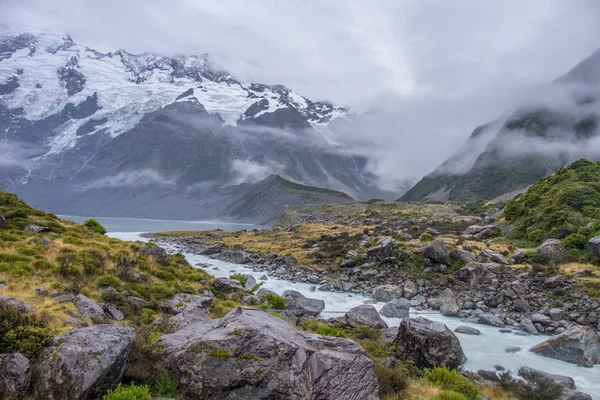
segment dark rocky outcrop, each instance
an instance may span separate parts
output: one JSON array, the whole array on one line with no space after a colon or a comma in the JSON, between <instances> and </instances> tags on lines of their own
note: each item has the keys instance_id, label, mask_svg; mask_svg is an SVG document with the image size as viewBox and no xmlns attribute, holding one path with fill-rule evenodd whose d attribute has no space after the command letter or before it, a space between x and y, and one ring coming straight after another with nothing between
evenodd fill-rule
<instances>
[{"instance_id":1,"label":"dark rocky outcrop","mask_svg":"<svg viewBox=\"0 0 600 400\"><path fill-rule=\"evenodd\" d=\"M240 399L273 399L277 398L294 400L307 399L374 400L378 398L377 380L372 362L360 346L347 339L325 337L296 330L280 319L258 310L236 309L221 319L190 326L175 333L163 336L160 342L164 347L165 365L171 375L180 381L180 389L186 398L199 400Z\"/></svg>"},{"instance_id":2,"label":"dark rocky outcrop","mask_svg":"<svg viewBox=\"0 0 600 400\"><path fill-rule=\"evenodd\" d=\"M46 349L40 357L38 363L33 367L32 378L32 389L36 398L52 400L72 399L77 400L95 400L101 398L108 389L115 386L120 380L124 372L135 342L135 335L134 330L128 327L109 325L95 325L90 327L76 329L55 339L53 346Z\"/></svg>"},{"instance_id":3,"label":"dark rocky outcrop","mask_svg":"<svg viewBox=\"0 0 600 400\"><path fill-rule=\"evenodd\" d=\"M452 369L458 368L466 359L458 338L444 324L421 317L415 318L407 318L403 320L400 325L395 343L402 348L400 358L404 360L412 360L418 368L430 368L442 366Z\"/></svg>"},{"instance_id":4,"label":"dark rocky outcrop","mask_svg":"<svg viewBox=\"0 0 600 400\"><path fill-rule=\"evenodd\" d=\"M30 361L20 353L9 353L7 354L0 354L0 398L15 399L23 398L28 386L30 378Z\"/></svg>"},{"instance_id":5,"label":"dark rocky outcrop","mask_svg":"<svg viewBox=\"0 0 600 400\"><path fill-rule=\"evenodd\" d=\"M600 345L597 333L591 328L580 326L576 326L565 331L533 347L530 351L538 354L587 367L591 367L595 364L600 363Z\"/></svg>"},{"instance_id":6,"label":"dark rocky outcrop","mask_svg":"<svg viewBox=\"0 0 600 400\"><path fill-rule=\"evenodd\" d=\"M323 300L307 298L299 292L294 290L287 290L282 295L286 300L287 308L292 313L298 317L311 316L318 316L322 312L325 307L325 303Z\"/></svg>"}]
</instances>

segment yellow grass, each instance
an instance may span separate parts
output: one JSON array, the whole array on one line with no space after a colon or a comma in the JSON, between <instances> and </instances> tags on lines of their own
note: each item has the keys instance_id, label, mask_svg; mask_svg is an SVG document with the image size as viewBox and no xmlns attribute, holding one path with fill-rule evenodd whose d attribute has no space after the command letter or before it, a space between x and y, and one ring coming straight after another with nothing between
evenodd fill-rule
<instances>
[{"instance_id":1,"label":"yellow grass","mask_svg":"<svg viewBox=\"0 0 600 400\"><path fill-rule=\"evenodd\" d=\"M573 274L579 271L586 269L591 269L595 273L600 273L600 267L598 267L592 264L575 263L573 262L574 263L569 263L561 265L561 272L562 272L566 274Z\"/></svg>"}]
</instances>

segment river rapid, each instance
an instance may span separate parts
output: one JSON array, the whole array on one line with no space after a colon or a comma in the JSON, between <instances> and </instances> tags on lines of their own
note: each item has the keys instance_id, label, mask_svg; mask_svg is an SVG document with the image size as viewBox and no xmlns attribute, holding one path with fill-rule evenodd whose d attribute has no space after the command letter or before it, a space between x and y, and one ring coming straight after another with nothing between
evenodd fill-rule
<instances>
[{"instance_id":1,"label":"river rapid","mask_svg":"<svg viewBox=\"0 0 600 400\"><path fill-rule=\"evenodd\" d=\"M531 347L544 340L545 336L518 336L511 333L500 333L499 328L478 324L465 323L456 318L445 317L435 312L428 311L420 313L426 318L442 322L453 330L460 325L469 325L479 330L481 334L476 336L457 333L467 359L464 369L475 371L482 369L492 370L498 365L515 373L522 365L551 373L569 376L575 380L578 390L588 393L596 400L600 400L600 365L590 368L584 368L568 363L537 355L528 351ZM123 240L138 241L149 241L141 236L142 233L175 230L195 230L220 228L224 230L253 229L253 225L225 224L214 222L197 222L154 220L145 220L122 218L96 218L107 228L109 236ZM356 306L367 303L372 304L379 310L385 303L373 303L369 297L352 293L312 291L315 287L311 284L295 283L279 279L269 278L264 282L263 287L280 294L287 289L297 290L306 296L324 300L326 305L322 315L325 318L341 315ZM236 272L251 275L258 279L266 273L262 271L257 272L243 266L184 252L185 256L191 265L208 264L206 271L217 277L228 277ZM401 320L392 318L384 318L389 326L398 326ZM508 347L518 347L522 349L515 353L506 353ZM81 222L88 218L74 217L64 217ZM419 312L411 309L411 316L418 316ZM169 252L177 249L167 248Z\"/></svg>"}]
</instances>

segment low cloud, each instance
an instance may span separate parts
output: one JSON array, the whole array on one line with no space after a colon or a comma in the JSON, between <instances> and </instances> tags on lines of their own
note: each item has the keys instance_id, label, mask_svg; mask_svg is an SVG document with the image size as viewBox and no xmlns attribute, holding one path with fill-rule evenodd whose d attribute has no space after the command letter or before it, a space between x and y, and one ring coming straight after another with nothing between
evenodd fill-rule
<instances>
[{"instance_id":1,"label":"low cloud","mask_svg":"<svg viewBox=\"0 0 600 400\"><path fill-rule=\"evenodd\" d=\"M283 170L283 166L274 162L270 162L266 164L262 164L249 160L234 160L231 167L231 172L235 178L231 184L251 183L255 183L264 179L271 174L277 174Z\"/></svg>"},{"instance_id":2,"label":"low cloud","mask_svg":"<svg viewBox=\"0 0 600 400\"><path fill-rule=\"evenodd\" d=\"M89 189L113 187L138 187L152 185L156 184L161 185L174 185L175 183L163 177L155 171L146 169L147 170L127 171L121 172L114 176L99 179L85 185L85 189Z\"/></svg>"}]
</instances>

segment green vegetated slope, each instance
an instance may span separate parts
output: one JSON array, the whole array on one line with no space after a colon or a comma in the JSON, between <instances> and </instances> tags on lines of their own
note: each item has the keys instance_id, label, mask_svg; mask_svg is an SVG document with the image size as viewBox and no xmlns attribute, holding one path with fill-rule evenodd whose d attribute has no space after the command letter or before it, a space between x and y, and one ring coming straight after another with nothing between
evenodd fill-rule
<instances>
[{"instance_id":1,"label":"green vegetated slope","mask_svg":"<svg viewBox=\"0 0 600 400\"><path fill-rule=\"evenodd\" d=\"M535 244L539 244L549 238L562 239L571 254L578 258L582 255L579 251L585 249L588 239L600 233L600 162L591 162L585 159L581 159L549 176L538 181L526 192L516 197L507 203L504 213L507 221L514 226L513 237L527 240Z\"/></svg>"}]
</instances>

